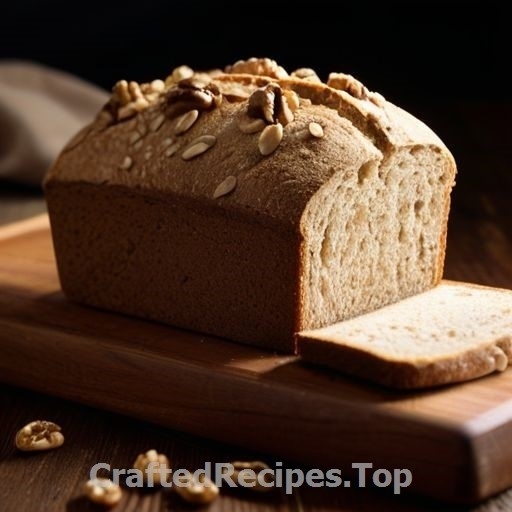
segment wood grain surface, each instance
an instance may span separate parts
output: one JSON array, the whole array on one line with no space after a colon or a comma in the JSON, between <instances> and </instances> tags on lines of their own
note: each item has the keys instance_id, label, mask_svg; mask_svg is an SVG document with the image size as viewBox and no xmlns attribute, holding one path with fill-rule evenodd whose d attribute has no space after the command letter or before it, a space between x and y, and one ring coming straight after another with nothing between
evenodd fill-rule
<instances>
[{"instance_id":1,"label":"wood grain surface","mask_svg":"<svg viewBox=\"0 0 512 512\"><path fill-rule=\"evenodd\" d=\"M58 395L72 397L72 401L24 389L32 384L43 390L65 378L66 372L81 378L89 386L105 385L103 377L87 371L87 352L71 359L46 383L36 382L39 369L33 349L49 330L34 328L34 312L40 303L26 290L32 286L47 291L48 308L61 307L61 299L38 270L25 276L25 286L16 285L17 275L23 268L23 258L7 266L0 262L0 281L10 283L10 296L1 303L16 318L20 300L33 303L26 319L29 332L21 341L27 356L9 372L24 375L22 386L0 385L0 420L3 426L0 441L0 511L71 511L100 510L83 499L82 488L91 464L104 460L116 467L130 467L137 453L154 447L170 456L174 466L195 469L207 461L261 458L272 464L276 457L250 444L245 448L236 447L230 433L235 430L252 432L253 409L260 411L266 407L258 395L253 396L251 414L230 415L225 442L211 441L210 426L219 419L214 406L194 435L159 426L145 417L134 420L131 409L119 414L78 403L86 391L77 388L59 390ZM512 211L510 203L512 184L508 154L510 131L507 121L512 113L512 105L449 105L444 108L423 108L417 113L435 129L453 150L460 169L450 220L445 277L454 279L512 288ZM357 392L338 377L332 377L336 387L354 392L353 401L371 402L378 405L379 414L367 416L368 430L361 432L361 444L366 441L370 448L376 437L368 438L367 433L379 432L381 418L393 412L397 417L410 419L433 415L435 420L420 432L426 454L446 448L450 458L466 452L468 447L453 441L451 425L465 422L470 428L467 437L478 440L473 449L489 455L473 477L498 489L500 478L508 478L510 464L496 477L490 476L487 462L508 449L510 434L494 427L508 423L510 389L506 385L497 392L493 389L485 390L484 382L497 381L493 377L469 384L472 397L458 405L442 398L450 394L411 396L402 403L392 399L384 392L361 383ZM259 496L249 492L223 491L220 498L208 510L220 510L257 512L270 510L319 511L450 511L495 512L512 510L512 491L506 491L473 506L458 506L407 494L395 496L382 489L313 488L304 485L288 496L282 490ZM67 442L58 450L42 454L24 455L14 450L13 439L18 428L38 417L61 423ZM317 373L309 368L296 372L294 362L279 364L270 370L266 362L258 364L251 381L280 386L294 384L306 374L313 375L306 394L321 395ZM191 510L170 493L159 493L157 497L129 490L116 512L132 510ZM26 198L18 190L10 196L0 189L0 222L44 210L44 202L35 200L32 192ZM292 411L306 422L315 423L316 417L304 411L294 411L295 402L286 406L278 420L268 419L270 440L297 435L289 424L280 420ZM118 403L135 400L145 403L152 400L153 394L141 396L136 380L117 394ZM18 238L18 247L9 250L22 251L25 258L36 260L45 268L45 247L40 252ZM184 397L173 421L182 426L195 407L188 396ZM239 378L255 360L239 358L226 372ZM123 362L133 375L138 368L129 366L131 353L119 338L113 336L125 352ZM142 341L149 351L160 351L165 341L161 338L154 342ZM448 434L442 447L435 441L440 430ZM301 467L293 457L283 461L289 467ZM324 443L322 439L312 438L305 442L313 446ZM67 349L61 338L53 341L55 348ZM158 383L164 379L154 370L148 373ZM402 454L407 457L409 445L398 443ZM71 327L66 333L72 339L80 332ZM206 391L214 396L219 388L207 386ZM73 320L72 306L68 305L67 320ZM475 480L460 482L467 490ZM6 338L4 325L0 329L2 340ZM236 403L226 403L224 413ZM397 436L400 441L404 432L397 429ZM270 393L264 397L271 401L275 398ZM490 401L493 405L488 412L484 412ZM213 361L224 360L221 353ZM493 432L488 436L478 437L484 432Z\"/></svg>"}]
</instances>

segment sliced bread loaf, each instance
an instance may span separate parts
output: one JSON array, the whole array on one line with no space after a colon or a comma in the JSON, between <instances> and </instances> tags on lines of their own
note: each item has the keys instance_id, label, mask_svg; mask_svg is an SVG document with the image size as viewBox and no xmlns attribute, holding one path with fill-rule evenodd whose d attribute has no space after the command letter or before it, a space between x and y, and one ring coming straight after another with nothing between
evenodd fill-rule
<instances>
[{"instance_id":1,"label":"sliced bread loaf","mask_svg":"<svg viewBox=\"0 0 512 512\"><path fill-rule=\"evenodd\" d=\"M461 282L443 281L440 285L430 290L367 314L320 329L304 331L298 334L299 352L304 360L327 366L392 387L403 388L421 388L468 380L506 369L512 356L512 290L487 287Z\"/></svg>"},{"instance_id":2,"label":"sliced bread loaf","mask_svg":"<svg viewBox=\"0 0 512 512\"><path fill-rule=\"evenodd\" d=\"M60 280L65 295L73 301L280 351L295 352L295 333L321 327L376 309L436 286L442 278L450 197L457 167L451 154L436 134L418 119L374 93L348 74L332 73L324 84L310 69L288 73L269 58L242 60L220 72L197 72L179 67L165 79L141 84L120 80L98 118L68 143L48 173L44 183Z\"/></svg>"}]
</instances>

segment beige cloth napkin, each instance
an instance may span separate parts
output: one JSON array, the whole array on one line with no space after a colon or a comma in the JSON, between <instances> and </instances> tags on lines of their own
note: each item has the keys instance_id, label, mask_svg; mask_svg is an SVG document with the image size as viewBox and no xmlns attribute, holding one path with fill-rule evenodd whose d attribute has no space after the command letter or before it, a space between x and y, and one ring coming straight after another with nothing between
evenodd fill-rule
<instances>
[{"instance_id":1,"label":"beige cloth napkin","mask_svg":"<svg viewBox=\"0 0 512 512\"><path fill-rule=\"evenodd\" d=\"M0 61L0 180L4 178L26 184L40 185L47 169L64 145L81 127L90 122L108 98L108 93L96 86L62 71L31 62L19 61Z\"/></svg>"}]
</instances>

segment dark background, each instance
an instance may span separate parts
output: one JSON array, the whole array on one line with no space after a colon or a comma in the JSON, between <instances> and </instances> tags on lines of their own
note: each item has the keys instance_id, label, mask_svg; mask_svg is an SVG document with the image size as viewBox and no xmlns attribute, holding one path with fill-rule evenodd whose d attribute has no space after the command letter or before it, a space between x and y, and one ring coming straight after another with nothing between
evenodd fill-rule
<instances>
[{"instance_id":1,"label":"dark background","mask_svg":"<svg viewBox=\"0 0 512 512\"><path fill-rule=\"evenodd\" d=\"M372 90L378 90L391 100L404 106L462 99L495 100L510 99L510 82L502 75L510 65L510 40L505 7L492 2L382 2L374 5L370 2L330 2L313 0L308 3L267 1L237 2L180 2L149 0L134 2L104 2L21 1L3 2L0 13L0 58L30 59L69 71L106 88L122 77L141 81L166 76L173 67L185 63L196 69L218 67L252 56L266 56L274 58L289 71L299 67L314 67L323 79L331 71L348 72L361 80Z\"/></svg>"}]
</instances>

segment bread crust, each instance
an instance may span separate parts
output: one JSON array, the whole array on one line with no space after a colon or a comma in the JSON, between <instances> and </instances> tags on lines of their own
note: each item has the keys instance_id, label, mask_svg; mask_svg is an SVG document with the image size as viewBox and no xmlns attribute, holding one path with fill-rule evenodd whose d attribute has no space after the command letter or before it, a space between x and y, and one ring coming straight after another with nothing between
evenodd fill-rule
<instances>
[{"instance_id":1,"label":"bread crust","mask_svg":"<svg viewBox=\"0 0 512 512\"><path fill-rule=\"evenodd\" d=\"M67 297L80 303L215 335L288 353L296 352L294 346L298 241L294 232L247 221L227 211L213 209L205 210L204 205L188 199L149 196L143 192L117 185L108 187L72 182L48 185L47 194L51 210L50 217L57 263L62 288Z\"/></svg>"},{"instance_id":2,"label":"bread crust","mask_svg":"<svg viewBox=\"0 0 512 512\"><path fill-rule=\"evenodd\" d=\"M358 350L351 346L341 345L335 349L318 340L311 338L307 339L307 343L301 343L299 350L304 361L341 371L345 374L356 377L391 388L402 389L422 389L463 382L485 376L496 372L496 366L493 362L496 347L502 350L508 358L512 358L512 337L504 337L496 340L489 340L477 349L470 349L463 354L432 361L425 361L417 364L406 361L399 361L384 359L368 352Z\"/></svg>"}]
</instances>

